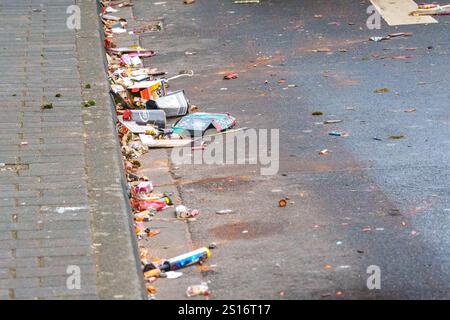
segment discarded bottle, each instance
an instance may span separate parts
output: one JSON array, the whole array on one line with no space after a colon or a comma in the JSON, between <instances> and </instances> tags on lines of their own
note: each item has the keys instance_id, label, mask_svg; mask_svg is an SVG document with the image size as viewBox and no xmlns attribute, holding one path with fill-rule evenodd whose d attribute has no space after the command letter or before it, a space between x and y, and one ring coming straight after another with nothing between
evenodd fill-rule
<instances>
[{"instance_id":1,"label":"discarded bottle","mask_svg":"<svg viewBox=\"0 0 450 320\"><path fill-rule=\"evenodd\" d=\"M164 262L160 269L163 271L176 270L205 260L211 256L210 250L206 247L204 247L194 251L172 258Z\"/></svg>"}]
</instances>

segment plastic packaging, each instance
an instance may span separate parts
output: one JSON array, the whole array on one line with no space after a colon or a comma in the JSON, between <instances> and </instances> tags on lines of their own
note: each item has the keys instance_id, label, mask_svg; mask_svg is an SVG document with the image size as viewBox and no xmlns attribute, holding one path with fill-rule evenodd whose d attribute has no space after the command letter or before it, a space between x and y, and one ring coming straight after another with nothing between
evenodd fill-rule
<instances>
[{"instance_id":1,"label":"plastic packaging","mask_svg":"<svg viewBox=\"0 0 450 320\"><path fill-rule=\"evenodd\" d=\"M140 125L145 125L149 124L157 126L159 128L165 128L166 124L166 116L164 111L162 110L132 110L131 113L132 111L131 117L133 121Z\"/></svg>"},{"instance_id":2,"label":"plastic packaging","mask_svg":"<svg viewBox=\"0 0 450 320\"><path fill-rule=\"evenodd\" d=\"M187 297L200 296L209 296L209 289L207 283L203 282L202 284L198 285L189 286L186 291L186 293Z\"/></svg>"},{"instance_id":3,"label":"plastic packaging","mask_svg":"<svg viewBox=\"0 0 450 320\"><path fill-rule=\"evenodd\" d=\"M156 100L156 104L157 108L164 111L167 117L172 117L183 116L187 114L188 110L188 106L189 104L187 99L183 90L172 92L165 96L161 97Z\"/></svg>"}]
</instances>

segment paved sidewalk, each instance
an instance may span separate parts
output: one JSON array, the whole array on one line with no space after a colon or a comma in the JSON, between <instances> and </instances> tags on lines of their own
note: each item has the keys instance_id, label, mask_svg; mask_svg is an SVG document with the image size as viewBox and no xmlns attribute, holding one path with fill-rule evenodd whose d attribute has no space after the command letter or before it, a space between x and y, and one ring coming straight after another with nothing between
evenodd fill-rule
<instances>
[{"instance_id":1,"label":"paved sidewalk","mask_svg":"<svg viewBox=\"0 0 450 320\"><path fill-rule=\"evenodd\" d=\"M122 183L121 164L114 135L111 108L103 65L95 1L76 1L81 8L82 27L78 34L66 27L67 7L74 4L74 0L42 1L22 0L3 0L0 4L0 64L2 68L0 83L0 299L99 299L112 298L138 299L144 296L136 256L136 244L130 229L127 206ZM81 268L81 288L72 290L67 287L68 269L71 264ZM86 110L81 106L86 97L95 98L97 105ZM43 104L52 103L53 108L43 109ZM83 89L90 82L92 89Z\"/></svg>"}]
</instances>

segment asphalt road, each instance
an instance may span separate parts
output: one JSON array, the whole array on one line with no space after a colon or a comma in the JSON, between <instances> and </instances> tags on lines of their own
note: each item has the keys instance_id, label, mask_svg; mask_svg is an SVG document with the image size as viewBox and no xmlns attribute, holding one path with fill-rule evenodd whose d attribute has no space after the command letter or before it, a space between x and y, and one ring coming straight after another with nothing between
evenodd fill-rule
<instances>
[{"instance_id":1,"label":"asphalt road","mask_svg":"<svg viewBox=\"0 0 450 320\"><path fill-rule=\"evenodd\" d=\"M195 70L195 77L172 80L172 89L184 89L192 102L207 112L228 112L237 117L240 127L280 129L280 169L277 175L261 176L258 167L250 165L174 165L173 172L185 203L200 210L201 216L189 226L194 247L216 242L218 246L210 260L211 270L203 273L210 286L213 299L379 299L450 298L450 283L449 122L449 17L439 17L439 24L390 27L383 21L381 30L369 30L366 26L368 1L287 1L262 0L260 5L239 5L230 0L198 0L194 5L183 5L181 0L157 4L153 1L136 0L135 13L138 19L163 19L165 29L161 33L144 35L142 45L159 53L146 62L176 75L181 70ZM377 265L381 271L381 290L369 290L366 285L367 267ZM369 36L382 36L393 32L413 32L412 37L400 37L381 42L368 42ZM334 137L327 134L334 129L349 132L349 137ZM223 73L237 71L239 79L223 81ZM338 118L342 123L323 125L316 122ZM289 197L286 208L278 208L278 199ZM215 210L233 209L235 214L217 215ZM373 93L376 88L390 88L388 93ZM323 148L331 151L326 157L318 154ZM311 116L314 111L321 111L324 116ZM313 52L325 48L330 52ZM390 136L404 136L398 140Z\"/></svg>"}]
</instances>

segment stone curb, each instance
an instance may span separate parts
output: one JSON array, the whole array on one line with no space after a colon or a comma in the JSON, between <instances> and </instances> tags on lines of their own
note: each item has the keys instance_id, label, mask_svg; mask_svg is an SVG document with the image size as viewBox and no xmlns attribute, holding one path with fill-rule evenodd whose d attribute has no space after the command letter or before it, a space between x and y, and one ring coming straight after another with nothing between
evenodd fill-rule
<instances>
[{"instance_id":1,"label":"stone curb","mask_svg":"<svg viewBox=\"0 0 450 320\"><path fill-rule=\"evenodd\" d=\"M103 46L103 40L98 16L99 10L99 2L90 0L76 0L77 5L81 8L81 28L77 33L77 48L83 100L96 100L96 105L83 110L83 118L86 154L90 211L92 218L92 226L97 268L97 293L99 299L146 299L146 292L143 281L136 238L133 229L133 222L130 214L131 210L126 192L125 178L123 172L123 164L115 128L113 106L109 91L109 86L105 69L106 64ZM86 84L91 84L91 89L85 88Z\"/></svg>"}]
</instances>

